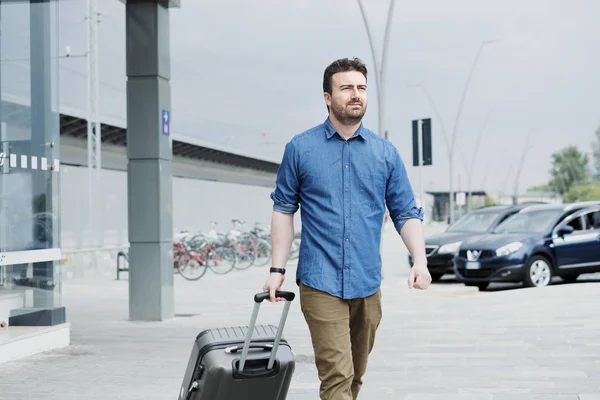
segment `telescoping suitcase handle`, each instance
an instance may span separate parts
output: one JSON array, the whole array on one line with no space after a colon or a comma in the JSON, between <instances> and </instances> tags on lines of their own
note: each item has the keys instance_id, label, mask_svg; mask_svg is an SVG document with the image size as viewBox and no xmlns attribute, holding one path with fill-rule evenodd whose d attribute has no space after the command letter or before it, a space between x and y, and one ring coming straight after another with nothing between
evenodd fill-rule
<instances>
[{"instance_id":1,"label":"telescoping suitcase handle","mask_svg":"<svg viewBox=\"0 0 600 400\"><path fill-rule=\"evenodd\" d=\"M295 293L283 291L276 291L275 298L282 298L286 299L276 334L271 352L271 355L267 367L269 371L273 366L277 351L291 303L295 297ZM246 361L257 319L261 303L270 297L269 292L262 292L256 294L254 297L255 304L253 310L240 360L239 367L240 372L242 372Z\"/></svg>"}]
</instances>

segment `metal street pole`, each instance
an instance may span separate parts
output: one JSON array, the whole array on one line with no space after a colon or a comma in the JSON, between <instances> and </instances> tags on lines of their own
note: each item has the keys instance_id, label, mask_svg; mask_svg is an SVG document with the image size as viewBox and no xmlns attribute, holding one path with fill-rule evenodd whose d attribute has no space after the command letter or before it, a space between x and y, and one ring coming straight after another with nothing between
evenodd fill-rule
<instances>
[{"instance_id":1,"label":"metal street pole","mask_svg":"<svg viewBox=\"0 0 600 400\"><path fill-rule=\"evenodd\" d=\"M484 40L481 44L474 60L472 64L466 81L463 90L460 101L453 128L451 144L449 156L449 193L450 215L450 224L454 222L454 198L453 175L454 151L456 139L456 134L458 127L458 123L469 86L475 68L480 58L484 46L495 42L495 40Z\"/></svg>"},{"instance_id":2,"label":"metal street pole","mask_svg":"<svg viewBox=\"0 0 600 400\"><path fill-rule=\"evenodd\" d=\"M502 185L501 195L504 197L506 196L507 191L506 187L510 178L511 173L512 175L512 169L513 171L514 164L511 162L508 170Z\"/></svg>"},{"instance_id":3,"label":"metal street pole","mask_svg":"<svg viewBox=\"0 0 600 400\"><path fill-rule=\"evenodd\" d=\"M385 134L385 79L385 72L387 61L388 46L391 23L393 18L393 13L395 4L395 0L391 0L388 11L387 19L384 36L382 52L381 65L379 65L378 58L375 50L373 38L363 5L362 0L358 0L359 7L366 29L375 69L375 74L377 90L378 112L378 132L381 137Z\"/></svg>"},{"instance_id":4,"label":"metal street pole","mask_svg":"<svg viewBox=\"0 0 600 400\"><path fill-rule=\"evenodd\" d=\"M514 186L513 197L513 203L514 205L518 204L518 195L519 181L526 157L531 147L530 144L530 138L532 134L531 130L526 138L526 139L521 156L517 169Z\"/></svg>"},{"instance_id":5,"label":"metal street pole","mask_svg":"<svg viewBox=\"0 0 600 400\"><path fill-rule=\"evenodd\" d=\"M466 159L459 144L455 144L461 156L465 170L468 176L468 182L469 198L468 209L470 212L471 190L470 192L471 184L472 172L480 140L487 124L488 119L492 112L491 109L486 116L483 124L478 136L472 159L470 169L466 163ZM450 146L445 128L445 125L435 104L425 85L421 84L412 84L406 86L409 88L418 88L422 89L428 100L434 112L442 132L446 146L448 156L450 153Z\"/></svg>"},{"instance_id":6,"label":"metal street pole","mask_svg":"<svg viewBox=\"0 0 600 400\"><path fill-rule=\"evenodd\" d=\"M486 182L486 178L489 171L489 165L486 165L483 176L481 186L480 184L481 189L485 192L486 191L485 187Z\"/></svg>"},{"instance_id":7,"label":"metal street pole","mask_svg":"<svg viewBox=\"0 0 600 400\"><path fill-rule=\"evenodd\" d=\"M444 123L436 106L425 85L421 84L414 84L406 86L409 88L418 88L422 89L426 96L434 112L442 132L446 146L447 151L448 155L450 152L450 146L447 135ZM421 147L419 147L419 154L421 154ZM421 174L421 172L418 173ZM420 170L420 165L419 168Z\"/></svg>"},{"instance_id":8,"label":"metal street pole","mask_svg":"<svg viewBox=\"0 0 600 400\"><path fill-rule=\"evenodd\" d=\"M96 205L100 203L96 194L96 190L100 184L101 158L101 127L99 121L99 78L98 55L98 29L99 17L97 5L97 0L87 0L87 14L88 24L87 37L88 41L87 56L87 86L88 92L87 105L88 109L87 138L88 152L87 156L88 168L88 219L90 240L92 249L99 247L98 239L99 237L100 219L97 215ZM93 253L94 264L96 264L98 254L96 250Z\"/></svg>"},{"instance_id":9,"label":"metal street pole","mask_svg":"<svg viewBox=\"0 0 600 400\"><path fill-rule=\"evenodd\" d=\"M445 128L444 123L436 106L431 97L425 85L421 84L414 84L406 86L409 88L418 88L422 89L426 96L436 116L436 118L442 131L443 136L445 141L447 151L450 152L450 146Z\"/></svg>"},{"instance_id":10,"label":"metal street pole","mask_svg":"<svg viewBox=\"0 0 600 400\"><path fill-rule=\"evenodd\" d=\"M478 154L478 150L480 142L488 122L489 118L493 111L494 110L489 110L485 118L476 140L475 147L473 151L470 166L467 165L466 157L462 152L462 150L459 146L458 149L462 159L467 175L467 210L471 212L472 206L472 177L476 158Z\"/></svg>"},{"instance_id":11,"label":"metal street pole","mask_svg":"<svg viewBox=\"0 0 600 400\"><path fill-rule=\"evenodd\" d=\"M423 183L422 168L423 170L423 156L422 158L423 152L423 125L422 121L419 121L418 135L417 136L418 147L417 151L418 157L417 156L418 162L419 180L420 206L425 210L425 203Z\"/></svg>"}]
</instances>

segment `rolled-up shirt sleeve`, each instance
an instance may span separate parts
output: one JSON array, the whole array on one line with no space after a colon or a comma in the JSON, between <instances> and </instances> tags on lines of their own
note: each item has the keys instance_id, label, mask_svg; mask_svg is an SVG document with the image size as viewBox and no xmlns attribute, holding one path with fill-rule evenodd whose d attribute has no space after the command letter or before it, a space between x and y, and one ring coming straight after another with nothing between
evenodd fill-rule
<instances>
[{"instance_id":1,"label":"rolled-up shirt sleeve","mask_svg":"<svg viewBox=\"0 0 600 400\"><path fill-rule=\"evenodd\" d=\"M386 204L389 211L390 217L394 224L396 230L399 234L405 222L410 219L418 219L423 221L424 215L422 207L417 207L412 188L405 166L396 148L392 147L391 155L389 159L390 172L388 178L386 196Z\"/></svg>"},{"instance_id":2,"label":"rolled-up shirt sleeve","mask_svg":"<svg viewBox=\"0 0 600 400\"><path fill-rule=\"evenodd\" d=\"M297 151L292 140L286 145L280 166L278 170L275 189L270 196L273 201L273 210L283 213L292 214L296 212L299 208L299 189L298 158Z\"/></svg>"}]
</instances>

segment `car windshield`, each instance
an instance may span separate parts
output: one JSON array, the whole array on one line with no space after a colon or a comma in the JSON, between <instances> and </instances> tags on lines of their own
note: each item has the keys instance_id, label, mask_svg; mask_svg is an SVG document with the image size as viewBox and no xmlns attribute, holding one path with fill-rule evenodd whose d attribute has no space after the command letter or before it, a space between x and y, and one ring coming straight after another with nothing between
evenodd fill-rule
<instances>
[{"instance_id":1,"label":"car windshield","mask_svg":"<svg viewBox=\"0 0 600 400\"><path fill-rule=\"evenodd\" d=\"M463 216L447 229L447 232L485 232L489 230L498 216L498 213L492 212L472 212L474 213L469 213Z\"/></svg>"},{"instance_id":2,"label":"car windshield","mask_svg":"<svg viewBox=\"0 0 600 400\"><path fill-rule=\"evenodd\" d=\"M560 215L562 211L560 210L538 210L526 212L518 213L510 217L494 229L493 232L502 234L519 233L541 233L551 228L554 224L556 220Z\"/></svg>"}]
</instances>

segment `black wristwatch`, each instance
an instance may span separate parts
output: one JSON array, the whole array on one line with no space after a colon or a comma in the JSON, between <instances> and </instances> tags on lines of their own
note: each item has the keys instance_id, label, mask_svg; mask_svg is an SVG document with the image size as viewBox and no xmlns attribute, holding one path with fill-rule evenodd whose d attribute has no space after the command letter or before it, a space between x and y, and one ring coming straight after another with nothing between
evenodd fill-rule
<instances>
[{"instance_id":1,"label":"black wristwatch","mask_svg":"<svg viewBox=\"0 0 600 400\"><path fill-rule=\"evenodd\" d=\"M272 267L270 269L270 273L281 273L283 276L285 273L285 269Z\"/></svg>"}]
</instances>

